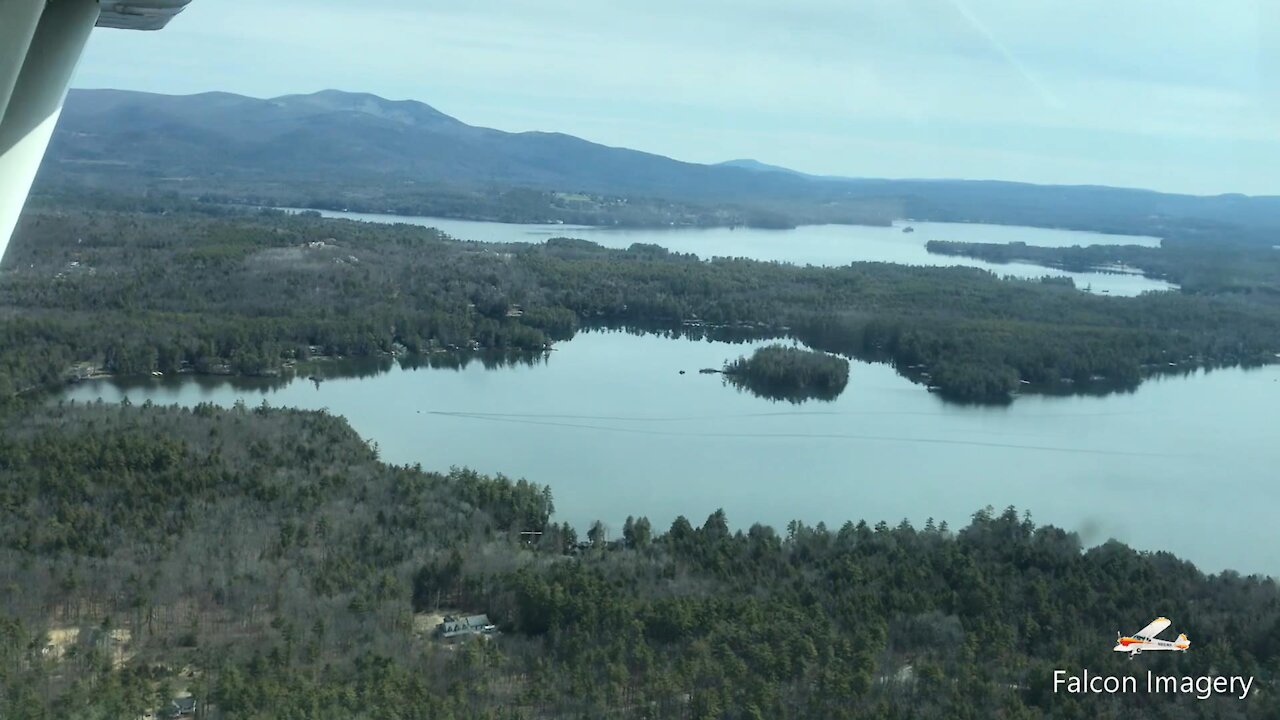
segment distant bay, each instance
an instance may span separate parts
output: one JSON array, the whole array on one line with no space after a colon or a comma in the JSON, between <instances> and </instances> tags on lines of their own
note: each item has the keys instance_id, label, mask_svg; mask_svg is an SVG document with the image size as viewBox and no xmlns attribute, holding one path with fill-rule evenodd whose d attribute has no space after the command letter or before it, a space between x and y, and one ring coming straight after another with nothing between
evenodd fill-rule
<instances>
[{"instance_id":1,"label":"distant bay","mask_svg":"<svg viewBox=\"0 0 1280 720\"><path fill-rule=\"evenodd\" d=\"M1159 247L1159 238L1003 225L901 221L890 227L847 225L813 225L784 230L745 228L655 228L631 229L550 224L515 224L436 218L317 210L323 217L389 224L400 223L434 227L457 239L501 243L540 243L552 237L564 236L585 239L609 248L626 248L636 243L656 244L674 252L695 254L704 259L715 257L740 257L802 265L838 266L856 262L881 262L922 266L965 266L986 269L997 275L1023 278L1070 277L1079 290L1121 296L1176 289L1176 285L1134 272L1111 271L1073 272L1026 263L997 264L966 257L929 254L924 246L930 240L995 243L1024 242L1030 245L1052 247L1125 244ZM283 208L294 213L301 209Z\"/></svg>"}]
</instances>

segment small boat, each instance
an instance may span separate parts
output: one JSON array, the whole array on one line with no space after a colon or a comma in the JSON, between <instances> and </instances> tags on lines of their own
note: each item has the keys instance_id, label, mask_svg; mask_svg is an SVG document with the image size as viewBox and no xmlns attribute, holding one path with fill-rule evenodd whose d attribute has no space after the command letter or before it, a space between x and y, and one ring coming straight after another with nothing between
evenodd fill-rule
<instances>
[{"instance_id":1,"label":"small boat","mask_svg":"<svg viewBox=\"0 0 1280 720\"><path fill-rule=\"evenodd\" d=\"M905 233L911 233L915 232L914 228L911 226L907 226L903 228L902 232Z\"/></svg>"}]
</instances>

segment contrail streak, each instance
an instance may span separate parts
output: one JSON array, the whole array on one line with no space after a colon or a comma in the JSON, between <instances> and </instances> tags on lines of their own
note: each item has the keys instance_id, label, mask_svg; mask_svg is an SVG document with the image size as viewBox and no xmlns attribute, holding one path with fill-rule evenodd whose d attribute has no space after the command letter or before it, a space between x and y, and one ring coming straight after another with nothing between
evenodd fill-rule
<instances>
[{"instance_id":1,"label":"contrail streak","mask_svg":"<svg viewBox=\"0 0 1280 720\"><path fill-rule=\"evenodd\" d=\"M1020 61L1009 50L966 5L963 0L949 0L956 9L970 24L1023 78L1041 97L1044 102L1054 108L1060 109L1065 107L1064 103L1053 93Z\"/></svg>"}]
</instances>

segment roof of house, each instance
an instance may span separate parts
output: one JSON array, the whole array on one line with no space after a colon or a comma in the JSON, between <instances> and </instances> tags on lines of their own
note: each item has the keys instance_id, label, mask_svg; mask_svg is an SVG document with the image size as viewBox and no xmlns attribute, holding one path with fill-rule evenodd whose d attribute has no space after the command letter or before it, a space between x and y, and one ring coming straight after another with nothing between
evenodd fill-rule
<instances>
[{"instance_id":1,"label":"roof of house","mask_svg":"<svg viewBox=\"0 0 1280 720\"><path fill-rule=\"evenodd\" d=\"M439 627L440 631L447 637L459 634L472 633L492 626L491 620L484 614L461 617L446 617Z\"/></svg>"},{"instance_id":2,"label":"roof of house","mask_svg":"<svg viewBox=\"0 0 1280 720\"><path fill-rule=\"evenodd\" d=\"M445 616L441 625L480 626L491 624L486 614L463 616Z\"/></svg>"}]
</instances>

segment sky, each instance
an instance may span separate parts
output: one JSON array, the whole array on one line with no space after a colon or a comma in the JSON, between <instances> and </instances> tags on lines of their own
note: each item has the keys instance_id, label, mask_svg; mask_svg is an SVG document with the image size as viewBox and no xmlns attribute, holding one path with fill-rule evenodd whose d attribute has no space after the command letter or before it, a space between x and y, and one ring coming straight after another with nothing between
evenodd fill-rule
<instances>
[{"instance_id":1,"label":"sky","mask_svg":"<svg viewBox=\"0 0 1280 720\"><path fill-rule=\"evenodd\" d=\"M750 158L813 173L865 177L963 178L1125 186L1201 194L1280 194L1280 4L1269 0L744 0L541 0L473 0L464 3L421 0L196 0L165 31L154 33L96 30L72 86L184 94L218 90L264 98L333 88L422 101L465 122L510 131L555 131L695 162Z\"/></svg>"}]
</instances>

